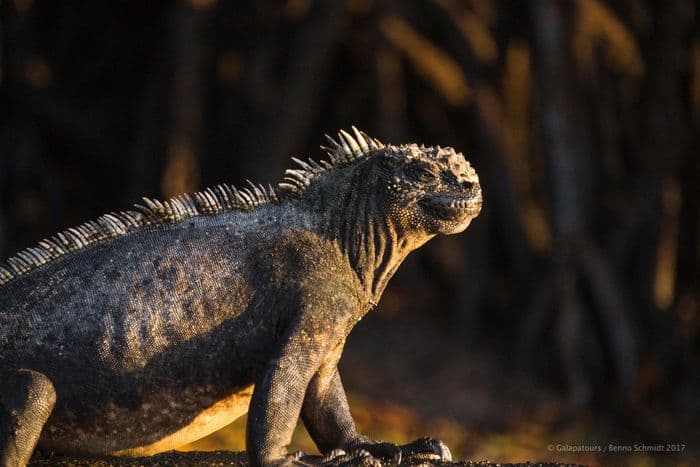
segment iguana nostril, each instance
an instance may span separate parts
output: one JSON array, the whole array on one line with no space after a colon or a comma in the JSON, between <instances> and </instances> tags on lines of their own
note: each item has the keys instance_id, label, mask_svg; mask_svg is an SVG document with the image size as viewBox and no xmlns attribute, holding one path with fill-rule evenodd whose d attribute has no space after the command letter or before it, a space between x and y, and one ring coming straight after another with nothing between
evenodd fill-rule
<instances>
[{"instance_id":1,"label":"iguana nostril","mask_svg":"<svg viewBox=\"0 0 700 467\"><path fill-rule=\"evenodd\" d=\"M473 188L475 183L466 181L461 183L462 188L466 191L471 191Z\"/></svg>"}]
</instances>

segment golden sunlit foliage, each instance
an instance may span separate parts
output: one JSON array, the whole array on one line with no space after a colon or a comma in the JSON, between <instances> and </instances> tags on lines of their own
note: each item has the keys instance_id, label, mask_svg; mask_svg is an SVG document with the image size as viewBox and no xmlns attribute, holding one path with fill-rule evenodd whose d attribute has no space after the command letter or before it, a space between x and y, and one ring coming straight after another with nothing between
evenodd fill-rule
<instances>
[{"instance_id":1,"label":"golden sunlit foliage","mask_svg":"<svg viewBox=\"0 0 700 467\"><path fill-rule=\"evenodd\" d=\"M595 52L598 47L602 47L605 59L609 67L618 72L627 74L634 77L640 77L644 72L644 62L635 38L610 7L598 0L577 0L578 12L572 46L576 58L581 68L588 73L592 73L595 66Z\"/></svg>"},{"instance_id":2,"label":"golden sunlit foliage","mask_svg":"<svg viewBox=\"0 0 700 467\"><path fill-rule=\"evenodd\" d=\"M476 57L482 62L486 64L492 64L498 59L498 46L485 21L470 9L464 8L464 3L447 0L438 0L438 3L452 15L462 34L470 46Z\"/></svg>"},{"instance_id":3,"label":"golden sunlit foliage","mask_svg":"<svg viewBox=\"0 0 700 467\"><path fill-rule=\"evenodd\" d=\"M634 77L640 77L644 72L644 63L636 41L633 35L621 21L610 7L598 0L577 0L578 11L572 46L574 55L583 71L589 74L594 73L596 52L600 50L610 68L620 73L624 73Z\"/></svg>"},{"instance_id":4,"label":"golden sunlit foliage","mask_svg":"<svg viewBox=\"0 0 700 467\"><path fill-rule=\"evenodd\" d=\"M190 193L196 191L199 187L199 164L196 156L190 145L182 141L174 141L168 151L168 160L163 173L161 189L162 192L167 198L179 195L183 193Z\"/></svg>"},{"instance_id":5,"label":"golden sunlit foliage","mask_svg":"<svg viewBox=\"0 0 700 467\"><path fill-rule=\"evenodd\" d=\"M383 18L380 22L381 29L385 36L409 61L420 75L441 95L451 104L455 106L465 105L470 96L470 88L467 80L456 61L416 30L406 20L394 15Z\"/></svg>"},{"instance_id":6,"label":"golden sunlit foliage","mask_svg":"<svg viewBox=\"0 0 700 467\"><path fill-rule=\"evenodd\" d=\"M675 287L677 259L679 218L681 203L680 185L674 180L667 180L664 185L662 194L663 218L661 234L657 254L657 261L653 292L657 307L662 310L667 310L672 305L675 298Z\"/></svg>"},{"instance_id":7,"label":"golden sunlit foliage","mask_svg":"<svg viewBox=\"0 0 700 467\"><path fill-rule=\"evenodd\" d=\"M535 200L532 172L531 145L530 138L532 131L531 125L533 81L532 76L531 50L523 40L513 40L507 46L502 88L504 106L503 125L503 134L506 150L506 161L513 177L514 183L522 201L521 220L528 241L536 251L543 252L551 245L551 234L545 211Z\"/></svg>"}]
</instances>

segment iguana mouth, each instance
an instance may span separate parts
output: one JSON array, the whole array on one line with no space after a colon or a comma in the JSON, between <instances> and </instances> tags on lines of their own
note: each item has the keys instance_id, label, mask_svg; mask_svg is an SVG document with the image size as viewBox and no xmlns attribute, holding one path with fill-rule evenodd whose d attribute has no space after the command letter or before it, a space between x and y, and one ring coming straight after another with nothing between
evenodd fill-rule
<instances>
[{"instance_id":1,"label":"iguana mouth","mask_svg":"<svg viewBox=\"0 0 700 467\"><path fill-rule=\"evenodd\" d=\"M449 219L462 218L468 216L476 216L481 211L482 200L480 196L470 197L435 196L423 198L418 203L430 212L434 216L441 219Z\"/></svg>"}]
</instances>

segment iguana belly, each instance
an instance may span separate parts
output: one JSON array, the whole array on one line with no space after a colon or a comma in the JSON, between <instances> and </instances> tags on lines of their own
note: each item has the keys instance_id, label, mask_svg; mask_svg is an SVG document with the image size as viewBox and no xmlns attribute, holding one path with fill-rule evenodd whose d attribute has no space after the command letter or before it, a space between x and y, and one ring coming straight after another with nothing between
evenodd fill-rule
<instances>
[{"instance_id":1,"label":"iguana belly","mask_svg":"<svg viewBox=\"0 0 700 467\"><path fill-rule=\"evenodd\" d=\"M178 407L178 403L192 407L199 404L198 399L189 397L185 394L161 394L161 401L149 401L138 408L127 410L110 404L99 411L100 415L81 420L72 415L54 413L44 428L39 444L42 449L67 454L75 454L131 456L150 455L174 449L206 436L231 423L241 416L247 413L254 386L250 385L229 394L204 404L202 409L193 411L189 409L184 412ZM191 412L190 416L182 415Z\"/></svg>"},{"instance_id":2,"label":"iguana belly","mask_svg":"<svg viewBox=\"0 0 700 467\"><path fill-rule=\"evenodd\" d=\"M183 445L202 438L218 430L231 423L241 416L247 413L254 386L252 385L219 401L204 410L199 414L188 424L175 432L149 444L112 452L108 454L119 456L138 456L151 455L174 449Z\"/></svg>"}]
</instances>

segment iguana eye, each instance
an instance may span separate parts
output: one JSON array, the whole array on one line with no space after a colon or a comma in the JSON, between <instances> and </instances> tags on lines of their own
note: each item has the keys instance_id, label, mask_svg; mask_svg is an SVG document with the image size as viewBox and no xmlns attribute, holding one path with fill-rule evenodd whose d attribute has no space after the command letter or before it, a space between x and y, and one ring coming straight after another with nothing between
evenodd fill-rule
<instances>
[{"instance_id":1,"label":"iguana eye","mask_svg":"<svg viewBox=\"0 0 700 467\"><path fill-rule=\"evenodd\" d=\"M415 165L410 166L408 171L410 176L415 179L423 183L429 183L434 181L438 177L429 168L423 165L413 164Z\"/></svg>"}]
</instances>

